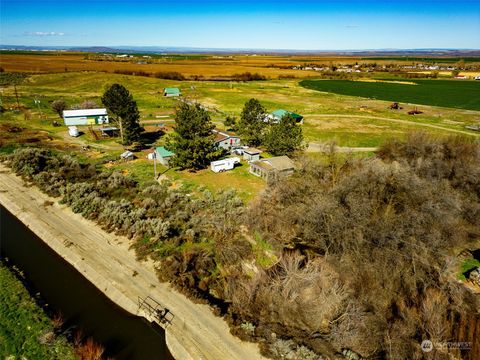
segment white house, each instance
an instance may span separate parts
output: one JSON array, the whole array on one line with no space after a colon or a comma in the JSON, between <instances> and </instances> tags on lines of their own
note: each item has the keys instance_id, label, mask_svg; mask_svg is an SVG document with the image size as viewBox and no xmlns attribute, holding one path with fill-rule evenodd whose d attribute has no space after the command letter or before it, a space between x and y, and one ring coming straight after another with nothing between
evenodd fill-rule
<instances>
[{"instance_id":1,"label":"white house","mask_svg":"<svg viewBox=\"0 0 480 360\"><path fill-rule=\"evenodd\" d=\"M101 109L90 109L68 110L63 110L63 116L64 122L66 126L89 125L104 124L109 123L107 111L104 107Z\"/></svg>"},{"instance_id":2,"label":"white house","mask_svg":"<svg viewBox=\"0 0 480 360\"><path fill-rule=\"evenodd\" d=\"M232 133L231 133L217 129L215 129L211 131L216 135L215 140L215 144L217 148L222 148L228 151L229 151L233 148L241 146L240 145L240 137Z\"/></svg>"}]
</instances>

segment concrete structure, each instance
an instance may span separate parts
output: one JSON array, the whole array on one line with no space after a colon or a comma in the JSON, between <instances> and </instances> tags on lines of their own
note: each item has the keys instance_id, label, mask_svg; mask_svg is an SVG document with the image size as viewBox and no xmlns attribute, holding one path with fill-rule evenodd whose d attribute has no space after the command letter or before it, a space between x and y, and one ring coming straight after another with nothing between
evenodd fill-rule
<instances>
[{"instance_id":1,"label":"concrete structure","mask_svg":"<svg viewBox=\"0 0 480 360\"><path fill-rule=\"evenodd\" d=\"M265 119L265 122L274 123L278 123L284 116L289 115L295 119L297 123L303 123L303 116L300 115L286 110L280 109L279 109L267 115Z\"/></svg>"},{"instance_id":2,"label":"concrete structure","mask_svg":"<svg viewBox=\"0 0 480 360\"><path fill-rule=\"evenodd\" d=\"M278 156L280 157L275 157L254 161L250 163L250 173L251 173L264 179L267 181L273 181L290 175L294 172L295 168L293 161L287 156Z\"/></svg>"},{"instance_id":3,"label":"concrete structure","mask_svg":"<svg viewBox=\"0 0 480 360\"><path fill-rule=\"evenodd\" d=\"M88 125L105 124L109 122L107 110L103 108L101 109L91 109L69 110L63 110L63 116L64 122L66 126Z\"/></svg>"},{"instance_id":4,"label":"concrete structure","mask_svg":"<svg viewBox=\"0 0 480 360\"><path fill-rule=\"evenodd\" d=\"M260 155L261 151L255 148L249 148L247 149L243 149L243 157L246 161L250 162L252 161L256 161L260 159Z\"/></svg>"},{"instance_id":5,"label":"concrete structure","mask_svg":"<svg viewBox=\"0 0 480 360\"><path fill-rule=\"evenodd\" d=\"M211 170L216 173L225 171L230 170L232 170L235 166L235 164L240 163L240 159L237 157L232 157L234 158L229 158L221 160L211 162Z\"/></svg>"},{"instance_id":6,"label":"concrete structure","mask_svg":"<svg viewBox=\"0 0 480 360\"><path fill-rule=\"evenodd\" d=\"M162 164L166 166L170 165L169 164L170 159L175 155L174 153L166 149L162 146L163 147L157 147L155 151L156 155L156 159Z\"/></svg>"},{"instance_id":7,"label":"concrete structure","mask_svg":"<svg viewBox=\"0 0 480 360\"><path fill-rule=\"evenodd\" d=\"M171 87L173 88L165 88L164 91L164 96L169 97L177 97L181 96L181 93L179 88L175 88Z\"/></svg>"},{"instance_id":8,"label":"concrete structure","mask_svg":"<svg viewBox=\"0 0 480 360\"><path fill-rule=\"evenodd\" d=\"M213 132L216 136L215 140L215 144L217 148L222 148L228 151L231 151L232 149L240 146L240 137L232 133L224 131L218 129L214 129Z\"/></svg>"}]
</instances>

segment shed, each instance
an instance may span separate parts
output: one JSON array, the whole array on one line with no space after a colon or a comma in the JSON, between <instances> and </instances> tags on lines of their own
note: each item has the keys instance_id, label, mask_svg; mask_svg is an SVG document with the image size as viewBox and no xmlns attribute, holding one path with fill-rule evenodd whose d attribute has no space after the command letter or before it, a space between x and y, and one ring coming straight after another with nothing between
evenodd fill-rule
<instances>
[{"instance_id":1,"label":"shed","mask_svg":"<svg viewBox=\"0 0 480 360\"><path fill-rule=\"evenodd\" d=\"M155 151L156 155L156 157L159 161L162 164L168 167L170 159L175 155L174 153L166 149L162 146L163 147L157 147Z\"/></svg>"},{"instance_id":2,"label":"shed","mask_svg":"<svg viewBox=\"0 0 480 360\"><path fill-rule=\"evenodd\" d=\"M284 116L288 115L295 119L297 123L303 123L303 116L286 110L280 109L278 109L271 113L265 118L265 122L278 123Z\"/></svg>"},{"instance_id":3,"label":"shed","mask_svg":"<svg viewBox=\"0 0 480 360\"><path fill-rule=\"evenodd\" d=\"M255 148L249 148L243 150L243 158L249 162L252 161L256 161L260 159L260 155L261 151Z\"/></svg>"},{"instance_id":4,"label":"shed","mask_svg":"<svg viewBox=\"0 0 480 360\"><path fill-rule=\"evenodd\" d=\"M63 116L64 122L66 126L87 125L105 124L109 122L107 111L104 107L100 109L90 109L68 110L63 110Z\"/></svg>"},{"instance_id":5,"label":"shed","mask_svg":"<svg viewBox=\"0 0 480 360\"><path fill-rule=\"evenodd\" d=\"M169 87L171 88L165 88L164 91L164 96L169 97L176 97L181 96L181 93L179 88L173 87Z\"/></svg>"},{"instance_id":6,"label":"shed","mask_svg":"<svg viewBox=\"0 0 480 360\"><path fill-rule=\"evenodd\" d=\"M216 135L215 140L215 146L218 148L222 148L228 151L232 150L232 148L235 148L240 146L240 137L232 133L224 131L217 129L215 129L211 131Z\"/></svg>"},{"instance_id":7,"label":"shed","mask_svg":"<svg viewBox=\"0 0 480 360\"><path fill-rule=\"evenodd\" d=\"M130 160L134 159L134 155L133 152L129 151L126 151L120 155L120 158L124 160Z\"/></svg>"},{"instance_id":8,"label":"shed","mask_svg":"<svg viewBox=\"0 0 480 360\"><path fill-rule=\"evenodd\" d=\"M287 156L279 156L277 157L267 158L265 159L254 161L250 163L250 173L260 177L268 181L272 181L277 179L291 175L295 171L295 166L292 160Z\"/></svg>"}]
</instances>

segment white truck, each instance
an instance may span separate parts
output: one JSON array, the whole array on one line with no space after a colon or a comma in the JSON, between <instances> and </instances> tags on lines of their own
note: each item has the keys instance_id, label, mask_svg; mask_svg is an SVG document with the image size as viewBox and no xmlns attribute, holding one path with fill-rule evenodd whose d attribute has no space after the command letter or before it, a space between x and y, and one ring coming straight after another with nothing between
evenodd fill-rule
<instances>
[{"instance_id":1,"label":"white truck","mask_svg":"<svg viewBox=\"0 0 480 360\"><path fill-rule=\"evenodd\" d=\"M69 135L73 137L77 137L79 136L79 132L77 127L75 126L69 126L68 129Z\"/></svg>"},{"instance_id":2,"label":"white truck","mask_svg":"<svg viewBox=\"0 0 480 360\"><path fill-rule=\"evenodd\" d=\"M229 158L221 160L211 162L211 170L216 173L225 171L230 170L234 168L235 164L240 163L240 159L237 157L232 157L234 158Z\"/></svg>"}]
</instances>

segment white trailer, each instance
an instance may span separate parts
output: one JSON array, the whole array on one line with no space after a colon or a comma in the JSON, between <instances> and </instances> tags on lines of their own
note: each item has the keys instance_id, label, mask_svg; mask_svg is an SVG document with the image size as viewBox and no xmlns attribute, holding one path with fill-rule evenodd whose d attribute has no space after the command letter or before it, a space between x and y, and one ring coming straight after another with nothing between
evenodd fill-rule
<instances>
[{"instance_id":1,"label":"white trailer","mask_svg":"<svg viewBox=\"0 0 480 360\"><path fill-rule=\"evenodd\" d=\"M77 127L75 126L69 126L68 129L69 135L73 137L77 137L79 136L79 132Z\"/></svg>"},{"instance_id":2,"label":"white trailer","mask_svg":"<svg viewBox=\"0 0 480 360\"><path fill-rule=\"evenodd\" d=\"M240 163L240 159L237 157L232 157L234 158L229 158L221 160L211 162L211 170L216 173L234 169L235 164Z\"/></svg>"}]
</instances>

